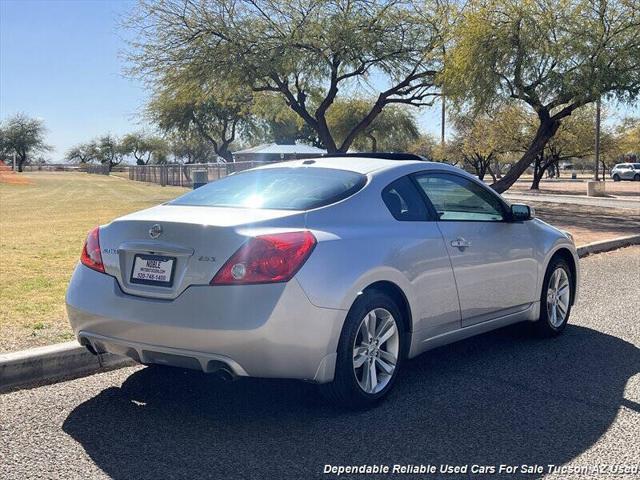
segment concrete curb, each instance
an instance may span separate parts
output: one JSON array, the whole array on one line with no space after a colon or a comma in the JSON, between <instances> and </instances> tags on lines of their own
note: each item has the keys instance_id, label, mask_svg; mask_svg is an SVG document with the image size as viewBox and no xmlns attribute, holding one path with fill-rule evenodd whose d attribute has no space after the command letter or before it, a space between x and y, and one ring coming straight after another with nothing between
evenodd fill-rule
<instances>
[{"instance_id":1,"label":"concrete curb","mask_svg":"<svg viewBox=\"0 0 640 480\"><path fill-rule=\"evenodd\" d=\"M17 387L32 384L51 383L63 377L74 378L112 369L135 364L130 358L107 354L96 356L90 353L86 348L81 346L75 341L69 342L4 354L0 354L0 391L11 390Z\"/></svg>"},{"instance_id":2,"label":"concrete curb","mask_svg":"<svg viewBox=\"0 0 640 480\"><path fill-rule=\"evenodd\" d=\"M133 361L128 358L110 354L94 355L74 341L49 346L36 348L10 353L0 354L0 392L16 389L27 386L53 383L63 378L75 378L126 366L135 365ZM577 248L578 254L581 258L591 254L604 252L631 245L640 244L640 235L634 235L609 240L591 243Z\"/></svg>"},{"instance_id":3,"label":"concrete curb","mask_svg":"<svg viewBox=\"0 0 640 480\"><path fill-rule=\"evenodd\" d=\"M632 245L636 245L640 244L640 235L630 235L632 236L619 237L614 239L595 242L577 247L577 251L580 258L593 254L605 252Z\"/></svg>"}]
</instances>

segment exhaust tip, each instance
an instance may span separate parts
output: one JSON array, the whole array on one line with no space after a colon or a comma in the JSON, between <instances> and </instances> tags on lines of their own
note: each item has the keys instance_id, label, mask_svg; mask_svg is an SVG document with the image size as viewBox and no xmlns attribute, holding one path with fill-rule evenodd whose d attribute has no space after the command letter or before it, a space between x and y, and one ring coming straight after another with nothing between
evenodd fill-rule
<instances>
[{"instance_id":1,"label":"exhaust tip","mask_svg":"<svg viewBox=\"0 0 640 480\"><path fill-rule=\"evenodd\" d=\"M224 382L230 382L236 379L232 372L227 369L220 369L214 372L213 372L216 377Z\"/></svg>"},{"instance_id":2,"label":"exhaust tip","mask_svg":"<svg viewBox=\"0 0 640 480\"><path fill-rule=\"evenodd\" d=\"M216 360L212 360L207 363L207 367L206 372L207 372L224 381L232 381L237 378L236 374L231 370L227 364L221 361Z\"/></svg>"}]
</instances>

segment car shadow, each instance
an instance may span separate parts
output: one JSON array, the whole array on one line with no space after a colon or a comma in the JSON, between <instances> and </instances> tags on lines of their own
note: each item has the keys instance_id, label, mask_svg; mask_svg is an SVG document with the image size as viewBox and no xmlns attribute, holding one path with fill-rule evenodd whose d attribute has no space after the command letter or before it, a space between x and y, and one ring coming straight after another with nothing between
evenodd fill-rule
<instances>
[{"instance_id":1,"label":"car shadow","mask_svg":"<svg viewBox=\"0 0 640 480\"><path fill-rule=\"evenodd\" d=\"M564 464L593 445L611 425L621 405L639 411L636 403L623 399L627 380L640 371L640 352L633 344L591 329L570 325L562 337L546 340L531 338L522 326L514 326L434 350L406 363L395 389L387 400L369 411L352 412L335 409L319 398L313 385L292 381L248 379L225 383L194 371L147 368L132 373L120 388L110 387L73 410L64 422L63 430L79 442L98 467L115 479L198 478L306 478L321 476L324 465L397 464L476 464L481 465Z\"/></svg>"}]
</instances>

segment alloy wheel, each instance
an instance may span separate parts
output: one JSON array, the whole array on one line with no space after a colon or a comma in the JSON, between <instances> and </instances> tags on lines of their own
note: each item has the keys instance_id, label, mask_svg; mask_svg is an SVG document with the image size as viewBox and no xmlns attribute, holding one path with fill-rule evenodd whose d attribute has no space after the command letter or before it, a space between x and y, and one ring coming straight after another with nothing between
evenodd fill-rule
<instances>
[{"instance_id":1,"label":"alloy wheel","mask_svg":"<svg viewBox=\"0 0 640 480\"><path fill-rule=\"evenodd\" d=\"M390 312L383 308L375 308L365 315L360 323L353 347L353 368L358 384L363 391L369 394L375 394L383 390L392 378L395 371L400 348L398 326L396 320Z\"/></svg>"},{"instance_id":2,"label":"alloy wheel","mask_svg":"<svg viewBox=\"0 0 640 480\"><path fill-rule=\"evenodd\" d=\"M549 280L547 295L547 311L549 322L554 328L559 328L565 321L569 307L571 289L568 274L563 268L559 267L553 273Z\"/></svg>"}]
</instances>

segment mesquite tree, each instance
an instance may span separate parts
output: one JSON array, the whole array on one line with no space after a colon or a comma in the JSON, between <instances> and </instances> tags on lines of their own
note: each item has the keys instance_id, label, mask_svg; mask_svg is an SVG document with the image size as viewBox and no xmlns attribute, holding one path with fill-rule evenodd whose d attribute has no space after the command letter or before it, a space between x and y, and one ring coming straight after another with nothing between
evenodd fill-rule
<instances>
[{"instance_id":1,"label":"mesquite tree","mask_svg":"<svg viewBox=\"0 0 640 480\"><path fill-rule=\"evenodd\" d=\"M29 117L22 112L11 117L0 123L0 154L8 157L15 154L17 162L18 171L22 173L24 165L28 163L36 154L51 151L52 147L46 144L45 139L46 128L43 120Z\"/></svg>"},{"instance_id":2,"label":"mesquite tree","mask_svg":"<svg viewBox=\"0 0 640 480\"><path fill-rule=\"evenodd\" d=\"M504 177L492 185L499 193L507 190L535 160L558 130L562 122L575 111L602 96L610 96L626 101L636 98L640 89L640 2L627 0L469 0L453 37L453 45L448 51L445 63L444 83L447 94L481 109L496 102L515 101L527 105L537 118L537 126L525 152Z\"/></svg>"},{"instance_id":3,"label":"mesquite tree","mask_svg":"<svg viewBox=\"0 0 640 480\"><path fill-rule=\"evenodd\" d=\"M436 93L435 76L441 66L441 50L444 24L441 1L429 0L424 2L371 0L160 0L142 2L137 14L128 22L135 35L129 57L132 65L131 72L146 79L153 88L167 84L167 78L175 80L188 70L190 79L215 90L219 81L228 89L246 87L255 92L267 92L278 95L312 129L329 152L345 152L389 104L401 104L417 106L429 104ZM338 141L328 122L328 113L341 92L352 95L356 90L373 99L351 130Z\"/></svg>"}]
</instances>

